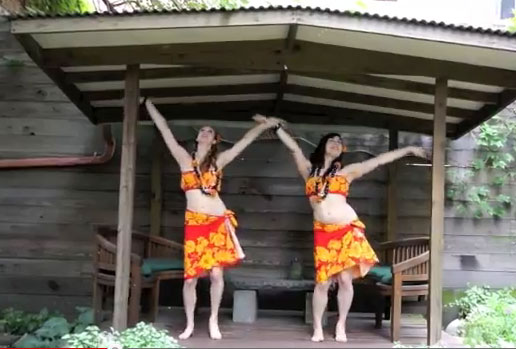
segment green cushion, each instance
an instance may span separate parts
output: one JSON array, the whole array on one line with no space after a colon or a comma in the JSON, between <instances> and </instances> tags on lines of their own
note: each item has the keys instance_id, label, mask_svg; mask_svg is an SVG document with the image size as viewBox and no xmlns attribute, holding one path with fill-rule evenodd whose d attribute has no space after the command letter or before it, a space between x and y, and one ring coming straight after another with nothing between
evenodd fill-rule
<instances>
[{"instance_id":1,"label":"green cushion","mask_svg":"<svg viewBox=\"0 0 516 349\"><path fill-rule=\"evenodd\" d=\"M392 282L392 274L391 267L389 266L373 266L368 273L368 277L369 276L382 283L387 284L391 284Z\"/></svg>"},{"instance_id":2,"label":"green cushion","mask_svg":"<svg viewBox=\"0 0 516 349\"><path fill-rule=\"evenodd\" d=\"M155 272L165 271L172 270L183 270L183 259L155 258L143 259L143 263L141 269L143 275L148 276Z\"/></svg>"}]
</instances>

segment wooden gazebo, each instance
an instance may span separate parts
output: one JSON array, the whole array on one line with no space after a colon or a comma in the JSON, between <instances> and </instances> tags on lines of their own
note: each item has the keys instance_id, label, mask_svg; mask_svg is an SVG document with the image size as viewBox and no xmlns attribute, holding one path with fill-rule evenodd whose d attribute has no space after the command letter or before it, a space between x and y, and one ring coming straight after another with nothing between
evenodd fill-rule
<instances>
[{"instance_id":1,"label":"wooden gazebo","mask_svg":"<svg viewBox=\"0 0 516 349\"><path fill-rule=\"evenodd\" d=\"M442 261L444 218L444 167L446 138L457 139L516 100L516 37L506 32L421 21L297 7L282 8L253 8L236 10L176 11L111 14L14 16L11 20L11 30L32 58L93 123L123 122L123 138L121 168L114 326L119 329L126 327L130 249L132 225L136 143L135 133L138 121L147 118L139 115L139 95L152 96L162 112L170 119L202 119L246 122L253 113L275 114L289 121L307 124L334 124L367 126L391 130L391 146L396 147L398 130L433 135L429 324L428 342L432 344L440 340L442 319Z\"/></svg>"}]
</instances>

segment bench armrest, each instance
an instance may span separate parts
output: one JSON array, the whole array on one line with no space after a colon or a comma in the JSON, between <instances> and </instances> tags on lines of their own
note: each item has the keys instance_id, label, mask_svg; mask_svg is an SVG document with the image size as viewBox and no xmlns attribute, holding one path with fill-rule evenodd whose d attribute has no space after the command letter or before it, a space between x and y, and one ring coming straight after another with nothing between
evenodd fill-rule
<instances>
[{"instance_id":1,"label":"bench armrest","mask_svg":"<svg viewBox=\"0 0 516 349\"><path fill-rule=\"evenodd\" d=\"M418 256L411 258L399 263L397 263L392 266L392 270L393 274L400 273L406 270L426 262L429 260L429 251L426 251Z\"/></svg>"}]
</instances>

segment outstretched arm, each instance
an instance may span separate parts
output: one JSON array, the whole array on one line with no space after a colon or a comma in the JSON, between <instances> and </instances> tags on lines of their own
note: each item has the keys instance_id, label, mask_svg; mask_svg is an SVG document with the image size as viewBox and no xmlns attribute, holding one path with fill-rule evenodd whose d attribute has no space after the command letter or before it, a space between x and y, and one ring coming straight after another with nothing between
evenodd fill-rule
<instances>
[{"instance_id":1,"label":"outstretched arm","mask_svg":"<svg viewBox=\"0 0 516 349\"><path fill-rule=\"evenodd\" d=\"M426 152L423 148L410 146L407 147L391 151L384 153L372 159L361 162L348 165L343 168L339 173L345 175L349 181L356 179L372 171L378 167L382 165L387 164L405 156L410 155L419 156L417 157L427 158Z\"/></svg>"},{"instance_id":2,"label":"outstretched arm","mask_svg":"<svg viewBox=\"0 0 516 349\"><path fill-rule=\"evenodd\" d=\"M150 100L147 99L145 102L146 109L160 132L168 148L172 155L178 163L182 171L190 168L192 160L190 155L188 153L177 141L171 131L165 119Z\"/></svg>"},{"instance_id":3,"label":"outstretched arm","mask_svg":"<svg viewBox=\"0 0 516 349\"><path fill-rule=\"evenodd\" d=\"M310 162L304 155L301 149L298 144L283 128L278 128L277 134L280 139L290 151L291 151L297 166L298 170L301 175L305 180L308 178L311 166Z\"/></svg>"},{"instance_id":4,"label":"outstretched arm","mask_svg":"<svg viewBox=\"0 0 516 349\"><path fill-rule=\"evenodd\" d=\"M279 121L274 118L267 118L260 116L256 116L255 119L259 123L251 129L238 141L229 149L225 151L220 153L217 158L217 167L221 169L231 162L264 131L270 128L275 126Z\"/></svg>"}]
</instances>

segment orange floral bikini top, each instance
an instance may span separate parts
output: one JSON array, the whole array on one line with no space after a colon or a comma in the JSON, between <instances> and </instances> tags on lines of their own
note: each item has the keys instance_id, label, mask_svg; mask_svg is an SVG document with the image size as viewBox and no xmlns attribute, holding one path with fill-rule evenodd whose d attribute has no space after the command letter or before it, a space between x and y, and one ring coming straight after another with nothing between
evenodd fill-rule
<instances>
[{"instance_id":1,"label":"orange floral bikini top","mask_svg":"<svg viewBox=\"0 0 516 349\"><path fill-rule=\"evenodd\" d=\"M326 197L328 193L339 194L347 197L349 192L349 183L347 179L344 175L328 175L325 179L321 176L315 175L317 176L312 176L307 179L305 187L305 191L306 195L310 198L317 197L317 201L322 201Z\"/></svg>"},{"instance_id":2,"label":"orange floral bikini top","mask_svg":"<svg viewBox=\"0 0 516 349\"><path fill-rule=\"evenodd\" d=\"M181 177L181 189L184 191L193 190L197 189L201 190L204 194L214 196L220 191L221 185L222 171L218 170L211 170L204 172L200 172L194 162L193 166L194 170L182 172Z\"/></svg>"}]
</instances>

